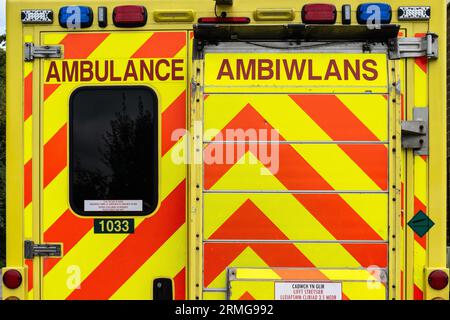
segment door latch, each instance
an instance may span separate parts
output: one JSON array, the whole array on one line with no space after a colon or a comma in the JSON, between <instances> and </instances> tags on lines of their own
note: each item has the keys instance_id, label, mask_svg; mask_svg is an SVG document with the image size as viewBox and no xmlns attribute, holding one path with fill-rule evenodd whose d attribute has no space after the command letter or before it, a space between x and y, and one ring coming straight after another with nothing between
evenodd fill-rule
<instances>
[{"instance_id":1,"label":"door latch","mask_svg":"<svg viewBox=\"0 0 450 320\"><path fill-rule=\"evenodd\" d=\"M410 121L403 121L401 126L402 130L402 147L405 149L413 149L417 155L429 155L429 147L428 126L429 128L428 119L428 108L414 108L413 112L414 114L414 120Z\"/></svg>"},{"instance_id":2,"label":"door latch","mask_svg":"<svg viewBox=\"0 0 450 320\"><path fill-rule=\"evenodd\" d=\"M40 257L61 257L62 255L62 245L60 244L36 244L32 241L26 239L24 249L24 253L25 259L32 259L37 256Z\"/></svg>"},{"instance_id":3,"label":"door latch","mask_svg":"<svg viewBox=\"0 0 450 320\"><path fill-rule=\"evenodd\" d=\"M62 56L62 47L60 46L36 46L32 43L25 43L24 48L24 58L25 62L29 62L33 61L37 58L61 58Z\"/></svg>"}]
</instances>

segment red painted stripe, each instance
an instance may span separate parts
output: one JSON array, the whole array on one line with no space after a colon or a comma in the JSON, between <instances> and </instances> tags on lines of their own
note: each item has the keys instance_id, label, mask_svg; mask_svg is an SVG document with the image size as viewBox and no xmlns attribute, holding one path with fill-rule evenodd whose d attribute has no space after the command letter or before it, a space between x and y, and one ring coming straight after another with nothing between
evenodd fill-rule
<instances>
[{"instance_id":1,"label":"red painted stripe","mask_svg":"<svg viewBox=\"0 0 450 320\"><path fill-rule=\"evenodd\" d=\"M44 101L46 101L61 85L62 84L44 84Z\"/></svg>"},{"instance_id":2,"label":"red painted stripe","mask_svg":"<svg viewBox=\"0 0 450 320\"><path fill-rule=\"evenodd\" d=\"M242 240L290 240L251 200L247 200L228 220L221 225L219 229L212 234L209 239L220 240L231 240L235 239ZM250 229L249 226L253 226Z\"/></svg>"},{"instance_id":3,"label":"red painted stripe","mask_svg":"<svg viewBox=\"0 0 450 320\"><path fill-rule=\"evenodd\" d=\"M187 44L186 33L184 32L155 32L137 51L131 58L172 58L176 56Z\"/></svg>"},{"instance_id":4,"label":"red painted stripe","mask_svg":"<svg viewBox=\"0 0 450 320\"><path fill-rule=\"evenodd\" d=\"M256 300L247 290L239 299L239 300L246 301L251 301Z\"/></svg>"},{"instance_id":5,"label":"red painted stripe","mask_svg":"<svg viewBox=\"0 0 450 320\"><path fill-rule=\"evenodd\" d=\"M45 231L44 236L44 242L51 243L62 243L63 245L64 255L67 255L71 250L93 227L93 219L86 219L78 217L69 210L63 213L54 224ZM62 259L52 259L44 259L44 276Z\"/></svg>"},{"instance_id":6,"label":"red painted stripe","mask_svg":"<svg viewBox=\"0 0 450 320\"><path fill-rule=\"evenodd\" d=\"M361 216L346 202L338 195L333 194L325 195L303 194L294 195L297 199L323 226L338 240L383 240ZM330 214L330 208L332 208L333 214ZM354 257L359 260L358 255ZM360 260L364 261L365 257Z\"/></svg>"},{"instance_id":7,"label":"red painted stripe","mask_svg":"<svg viewBox=\"0 0 450 320\"><path fill-rule=\"evenodd\" d=\"M26 208L32 201L32 160L30 160L25 164L24 169L24 208Z\"/></svg>"},{"instance_id":8,"label":"red painted stripe","mask_svg":"<svg viewBox=\"0 0 450 320\"><path fill-rule=\"evenodd\" d=\"M429 72L428 71L428 58L426 57L419 57L421 58L416 58L415 61L416 65L425 73Z\"/></svg>"},{"instance_id":9,"label":"red painted stripe","mask_svg":"<svg viewBox=\"0 0 450 320\"><path fill-rule=\"evenodd\" d=\"M47 143L44 147L44 179L43 177L44 188L48 186L48 185L67 165L67 124L65 124Z\"/></svg>"},{"instance_id":10,"label":"red painted stripe","mask_svg":"<svg viewBox=\"0 0 450 320\"><path fill-rule=\"evenodd\" d=\"M89 57L101 44L110 34L108 33L70 33L60 42L64 47L64 59L84 59Z\"/></svg>"},{"instance_id":11,"label":"red painted stripe","mask_svg":"<svg viewBox=\"0 0 450 320\"><path fill-rule=\"evenodd\" d=\"M351 255L357 259L358 263L360 263L362 267L367 268L375 265L382 268L388 268L388 244L371 244L367 245L355 244L343 244L343 246Z\"/></svg>"},{"instance_id":12,"label":"red painted stripe","mask_svg":"<svg viewBox=\"0 0 450 320\"><path fill-rule=\"evenodd\" d=\"M177 300L185 300L186 298L186 269L184 266L183 269L175 276L173 280L174 284L174 299Z\"/></svg>"},{"instance_id":13,"label":"red painted stripe","mask_svg":"<svg viewBox=\"0 0 450 320\"><path fill-rule=\"evenodd\" d=\"M416 65L424 72L427 73L428 71L428 61L427 57L419 57L421 58L416 58L415 61ZM426 35L426 33L417 33L416 32L415 37L425 37Z\"/></svg>"},{"instance_id":14,"label":"red painted stripe","mask_svg":"<svg viewBox=\"0 0 450 320\"><path fill-rule=\"evenodd\" d=\"M400 286L401 286L400 288L401 300L404 300L404 273L402 269L400 272Z\"/></svg>"},{"instance_id":15,"label":"red painted stripe","mask_svg":"<svg viewBox=\"0 0 450 320\"><path fill-rule=\"evenodd\" d=\"M80 290L76 290L67 298L70 300L91 300L96 299L101 300L105 300L111 297L143 264L185 223L185 204L186 192L185 181L183 181L162 203L158 212L145 220L137 227L135 233L128 236L96 269L82 282Z\"/></svg>"},{"instance_id":16,"label":"red painted stripe","mask_svg":"<svg viewBox=\"0 0 450 320\"><path fill-rule=\"evenodd\" d=\"M423 298L423 292L415 283L414 286L414 300L423 300L424 296Z\"/></svg>"},{"instance_id":17,"label":"red painted stripe","mask_svg":"<svg viewBox=\"0 0 450 320\"><path fill-rule=\"evenodd\" d=\"M32 116L32 109L33 89L32 81L33 79L33 73L31 72L24 80L24 119L25 121Z\"/></svg>"},{"instance_id":18,"label":"red painted stripe","mask_svg":"<svg viewBox=\"0 0 450 320\"><path fill-rule=\"evenodd\" d=\"M290 95L291 99L305 112L335 141L379 141L375 134L369 130L365 124L356 116L348 108L336 95ZM387 119L386 120L386 129L387 127Z\"/></svg>"},{"instance_id":19,"label":"red painted stripe","mask_svg":"<svg viewBox=\"0 0 450 320\"><path fill-rule=\"evenodd\" d=\"M338 195L328 195L319 202L316 195L300 194L295 196L304 207L331 233L339 240L382 240L380 236L374 231L360 215L356 212ZM275 177L289 190L334 190L298 153L291 145L280 145L279 156L279 170L275 173ZM256 130L262 127L268 129L272 129L256 111L248 104L240 114L235 117L222 131L239 128L242 121L253 121ZM215 164L211 165L205 164L205 189L211 189L231 168L234 164ZM250 149L247 144L245 150L239 147L234 153L236 162ZM205 148L205 160L207 161L212 148L218 145L211 144ZM334 208L340 215L329 215L329 208ZM283 136L279 140L284 141ZM323 200L327 200L326 205Z\"/></svg>"},{"instance_id":20,"label":"red painted stripe","mask_svg":"<svg viewBox=\"0 0 450 320\"><path fill-rule=\"evenodd\" d=\"M425 213L427 213L427 208L416 196L414 199L414 210L416 214L420 211L422 211ZM427 235L422 236L424 237L419 237L415 232L414 235L414 240L420 244L422 248L427 249Z\"/></svg>"},{"instance_id":21,"label":"red painted stripe","mask_svg":"<svg viewBox=\"0 0 450 320\"><path fill-rule=\"evenodd\" d=\"M25 262L26 266L27 264L28 270L27 274L28 280L28 292L30 292L33 288L34 281L33 272L33 260L29 259L26 259Z\"/></svg>"},{"instance_id":22,"label":"red painted stripe","mask_svg":"<svg viewBox=\"0 0 450 320\"><path fill-rule=\"evenodd\" d=\"M204 286L207 287L245 250L249 246L246 244L239 243L237 244L215 243L211 243L204 246Z\"/></svg>"},{"instance_id":23,"label":"red painted stripe","mask_svg":"<svg viewBox=\"0 0 450 320\"><path fill-rule=\"evenodd\" d=\"M186 92L184 91L171 105L168 109L166 109L162 115L162 153L163 157L180 139L177 135L177 140L173 140L172 136L176 130L181 129L186 133Z\"/></svg>"},{"instance_id":24,"label":"red painted stripe","mask_svg":"<svg viewBox=\"0 0 450 320\"><path fill-rule=\"evenodd\" d=\"M356 117L340 99L334 95L291 95L291 97L301 109L307 113L333 140L338 141L380 141L357 116ZM388 186L388 151L386 146L382 145L338 145L371 179L376 183L381 190L386 190Z\"/></svg>"}]
</instances>

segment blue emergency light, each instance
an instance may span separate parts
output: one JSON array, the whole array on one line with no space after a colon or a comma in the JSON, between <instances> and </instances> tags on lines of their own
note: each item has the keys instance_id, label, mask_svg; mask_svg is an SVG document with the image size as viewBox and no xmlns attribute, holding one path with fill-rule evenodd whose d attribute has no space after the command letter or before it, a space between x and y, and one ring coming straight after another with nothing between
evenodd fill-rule
<instances>
[{"instance_id":1,"label":"blue emergency light","mask_svg":"<svg viewBox=\"0 0 450 320\"><path fill-rule=\"evenodd\" d=\"M389 4L381 3L366 3L358 6L357 11L357 15L358 23L361 24L373 23L378 24L389 24L392 19L392 9Z\"/></svg>"},{"instance_id":2,"label":"blue emergency light","mask_svg":"<svg viewBox=\"0 0 450 320\"><path fill-rule=\"evenodd\" d=\"M82 6L67 6L60 9L59 14L59 21L60 25L64 28L74 29L81 28L87 28L93 25L93 11L90 7Z\"/></svg>"}]
</instances>

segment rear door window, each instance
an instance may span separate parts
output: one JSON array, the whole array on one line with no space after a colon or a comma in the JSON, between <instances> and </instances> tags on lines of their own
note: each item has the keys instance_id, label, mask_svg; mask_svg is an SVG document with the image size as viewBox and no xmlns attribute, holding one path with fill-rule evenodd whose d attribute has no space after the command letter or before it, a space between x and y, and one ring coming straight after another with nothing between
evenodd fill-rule
<instances>
[{"instance_id":1,"label":"rear door window","mask_svg":"<svg viewBox=\"0 0 450 320\"><path fill-rule=\"evenodd\" d=\"M85 216L145 216L155 211L158 205L159 131L158 124L158 100L154 91L147 87L86 87L76 90L72 95L70 101L70 162L69 166L70 184L69 190L71 207L77 214Z\"/></svg>"}]
</instances>

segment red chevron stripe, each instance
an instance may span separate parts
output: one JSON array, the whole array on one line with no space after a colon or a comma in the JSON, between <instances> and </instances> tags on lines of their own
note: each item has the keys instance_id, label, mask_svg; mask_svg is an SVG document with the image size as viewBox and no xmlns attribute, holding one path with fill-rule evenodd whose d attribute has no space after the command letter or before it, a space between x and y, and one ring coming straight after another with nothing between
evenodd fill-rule
<instances>
[{"instance_id":1,"label":"red chevron stripe","mask_svg":"<svg viewBox=\"0 0 450 320\"><path fill-rule=\"evenodd\" d=\"M359 264L363 267L367 268L375 265L384 268L388 268L388 244L371 244L367 245L355 244L343 244L342 246L354 257L356 258Z\"/></svg>"},{"instance_id":2,"label":"red chevron stripe","mask_svg":"<svg viewBox=\"0 0 450 320\"><path fill-rule=\"evenodd\" d=\"M416 58L415 61L416 65L425 73L429 72L428 71L428 58L426 57L422 57L420 58ZM416 32L415 37L423 37L427 35L424 33L417 33Z\"/></svg>"},{"instance_id":3,"label":"red chevron stripe","mask_svg":"<svg viewBox=\"0 0 450 320\"><path fill-rule=\"evenodd\" d=\"M29 259L26 259L25 262L26 266L27 264L28 270L27 274L28 280L28 292L30 292L33 288L34 281L33 272L33 260Z\"/></svg>"},{"instance_id":4,"label":"red chevron stripe","mask_svg":"<svg viewBox=\"0 0 450 320\"><path fill-rule=\"evenodd\" d=\"M242 240L289 240L265 214L249 199L215 232L213 233L209 239L220 240L231 240L235 239ZM250 229L249 226L253 226Z\"/></svg>"},{"instance_id":5,"label":"red chevron stripe","mask_svg":"<svg viewBox=\"0 0 450 320\"><path fill-rule=\"evenodd\" d=\"M296 103L303 110L335 141L380 141L365 125L358 117L356 117L338 97L334 95L291 95L291 97ZM369 145L365 146L361 145L338 145L382 190L386 190L388 183L387 173L388 153L386 146L382 145Z\"/></svg>"},{"instance_id":6,"label":"red chevron stripe","mask_svg":"<svg viewBox=\"0 0 450 320\"><path fill-rule=\"evenodd\" d=\"M33 79L33 74L32 72L27 76L25 77L24 82L24 121L28 120L32 115L32 109L33 89L32 81Z\"/></svg>"},{"instance_id":7,"label":"red chevron stripe","mask_svg":"<svg viewBox=\"0 0 450 320\"><path fill-rule=\"evenodd\" d=\"M290 98L320 126L333 140L340 141L379 141L379 139L362 123L360 119L354 115L342 101L336 95L290 95Z\"/></svg>"},{"instance_id":8,"label":"red chevron stripe","mask_svg":"<svg viewBox=\"0 0 450 320\"><path fill-rule=\"evenodd\" d=\"M185 223L185 181L183 181L162 203L158 212L145 220L137 227L135 233L128 236L96 269L82 282L80 290L76 290L67 298L70 300L83 300L88 299L105 300L111 297L143 264Z\"/></svg>"},{"instance_id":9,"label":"red chevron stripe","mask_svg":"<svg viewBox=\"0 0 450 320\"><path fill-rule=\"evenodd\" d=\"M65 213L61 215L55 223L44 232L44 242L51 243L62 243L63 245L64 255L67 255L71 250L93 227L93 219L87 219L79 218L68 209ZM44 259L44 276L53 269L53 268L61 259Z\"/></svg>"},{"instance_id":10,"label":"red chevron stripe","mask_svg":"<svg viewBox=\"0 0 450 320\"><path fill-rule=\"evenodd\" d=\"M61 85L62 84L44 84L44 101L46 101Z\"/></svg>"},{"instance_id":11,"label":"red chevron stripe","mask_svg":"<svg viewBox=\"0 0 450 320\"><path fill-rule=\"evenodd\" d=\"M186 269L184 266L183 269L175 276L173 280L174 284L174 299L177 300L185 300L186 298Z\"/></svg>"},{"instance_id":12,"label":"red chevron stripe","mask_svg":"<svg viewBox=\"0 0 450 320\"><path fill-rule=\"evenodd\" d=\"M400 287L401 293L401 300L404 300L404 273L402 269L400 272L400 283L401 289Z\"/></svg>"},{"instance_id":13,"label":"red chevron stripe","mask_svg":"<svg viewBox=\"0 0 450 320\"><path fill-rule=\"evenodd\" d=\"M420 211L422 211L425 213L427 213L427 207L416 197L414 197L414 211L416 214ZM419 237L415 232L414 234L414 238L416 242L420 244L423 249L427 249L427 235L422 236L424 237Z\"/></svg>"},{"instance_id":14,"label":"red chevron stripe","mask_svg":"<svg viewBox=\"0 0 450 320\"><path fill-rule=\"evenodd\" d=\"M251 301L256 300L247 290L239 299L239 300L246 301Z\"/></svg>"},{"instance_id":15,"label":"red chevron stripe","mask_svg":"<svg viewBox=\"0 0 450 320\"><path fill-rule=\"evenodd\" d=\"M89 57L105 40L110 34L108 33L70 33L60 42L64 47L64 59L85 59Z\"/></svg>"},{"instance_id":16,"label":"red chevron stripe","mask_svg":"<svg viewBox=\"0 0 450 320\"><path fill-rule=\"evenodd\" d=\"M67 165L67 124L65 124L47 143L44 147L44 188L47 187L50 182L59 175L59 174Z\"/></svg>"},{"instance_id":17,"label":"red chevron stripe","mask_svg":"<svg viewBox=\"0 0 450 320\"><path fill-rule=\"evenodd\" d=\"M243 243L233 244L232 245L224 243L215 243L213 244L208 244L204 245L204 286L207 287L218 277L229 265L233 261L249 246Z\"/></svg>"},{"instance_id":18,"label":"red chevron stripe","mask_svg":"<svg viewBox=\"0 0 450 320\"><path fill-rule=\"evenodd\" d=\"M25 164L24 169L24 208L26 208L32 201L32 160L30 160Z\"/></svg>"},{"instance_id":19,"label":"red chevron stripe","mask_svg":"<svg viewBox=\"0 0 450 320\"><path fill-rule=\"evenodd\" d=\"M175 141L172 140L172 135L176 129L186 129L186 93L185 91L179 96L178 96L168 109L166 109L162 115L162 153L163 157L180 139Z\"/></svg>"},{"instance_id":20,"label":"red chevron stripe","mask_svg":"<svg viewBox=\"0 0 450 320\"><path fill-rule=\"evenodd\" d=\"M296 197L317 220L335 237L339 240L381 240L381 238L367 223L360 215L356 212L338 195L327 195L326 199L328 204L324 206L323 201L318 201L314 195L296 195ZM290 145L281 145L279 158L280 160L280 169L274 176L289 190L334 190ZM223 130L240 128L241 121L249 121L251 118L255 125L255 129L259 129L263 123L265 129L271 129L261 116L248 104L243 111L244 120L241 120L241 115L237 115ZM205 189L211 189L226 173L233 165L224 164L222 165L209 165L205 164ZM243 152L239 148L240 154L235 149L235 154L237 154L236 161L239 160L248 149L248 144ZM210 148L214 148L213 144L206 146L205 153L205 159L209 159L207 155L211 152ZM334 208L340 215L329 215L329 208ZM283 136L279 140L284 141Z\"/></svg>"},{"instance_id":21,"label":"red chevron stripe","mask_svg":"<svg viewBox=\"0 0 450 320\"><path fill-rule=\"evenodd\" d=\"M358 213L353 210L353 208L338 195L333 194L325 195L301 194L296 194L295 197L337 240L383 240L372 228ZM330 214L330 208L332 208L333 214Z\"/></svg>"},{"instance_id":22,"label":"red chevron stripe","mask_svg":"<svg viewBox=\"0 0 450 320\"><path fill-rule=\"evenodd\" d=\"M423 300L423 292L415 283L414 286L414 300Z\"/></svg>"},{"instance_id":23,"label":"red chevron stripe","mask_svg":"<svg viewBox=\"0 0 450 320\"><path fill-rule=\"evenodd\" d=\"M185 32L155 32L137 51L131 58L172 58L176 56L186 45L187 41Z\"/></svg>"}]
</instances>

